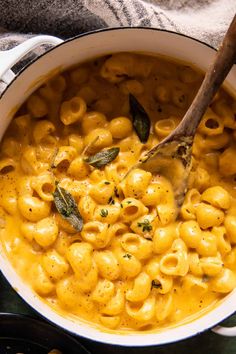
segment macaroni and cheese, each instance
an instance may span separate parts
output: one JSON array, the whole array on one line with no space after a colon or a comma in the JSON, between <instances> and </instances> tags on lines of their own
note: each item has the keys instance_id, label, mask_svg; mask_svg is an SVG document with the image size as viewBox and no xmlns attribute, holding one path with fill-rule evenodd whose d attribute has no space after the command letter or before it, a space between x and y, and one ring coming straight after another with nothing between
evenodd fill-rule
<instances>
[{"instance_id":1,"label":"macaroni and cheese","mask_svg":"<svg viewBox=\"0 0 236 354\"><path fill-rule=\"evenodd\" d=\"M221 299L236 287L236 114L236 101L222 89L217 93L201 122L194 140L191 172L189 177L188 188L181 210L177 209L171 183L164 177L136 168L126 175L130 168L150 149L170 133L179 123L200 86L203 76L195 69L185 64L152 56L130 53L119 53L90 61L60 74L48 81L29 97L16 114L2 140L0 154L0 227L1 241L8 257L16 270L35 292L54 309L66 316L82 319L104 327L123 331L142 330L155 330L189 321L212 308ZM129 101L131 94L145 110L151 123L147 141L141 142L133 124Z\"/></svg>"}]
</instances>

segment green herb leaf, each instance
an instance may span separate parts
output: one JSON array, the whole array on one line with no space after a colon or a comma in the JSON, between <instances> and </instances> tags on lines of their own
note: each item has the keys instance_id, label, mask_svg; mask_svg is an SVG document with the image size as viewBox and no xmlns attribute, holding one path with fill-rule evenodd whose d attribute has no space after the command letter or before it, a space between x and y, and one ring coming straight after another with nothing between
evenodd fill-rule
<instances>
[{"instance_id":1,"label":"green herb leaf","mask_svg":"<svg viewBox=\"0 0 236 354\"><path fill-rule=\"evenodd\" d=\"M84 159L85 162L96 168L100 168L108 164L114 160L117 156L119 154L120 148L116 147L105 150L104 150L92 156L88 157Z\"/></svg>"},{"instance_id":2,"label":"green herb leaf","mask_svg":"<svg viewBox=\"0 0 236 354\"><path fill-rule=\"evenodd\" d=\"M148 219L144 219L144 221L142 222L138 222L137 225L138 227L142 227L142 230L143 232L148 231L148 232L152 230L152 225L151 225L149 220Z\"/></svg>"},{"instance_id":3,"label":"green herb leaf","mask_svg":"<svg viewBox=\"0 0 236 354\"><path fill-rule=\"evenodd\" d=\"M150 119L148 115L142 106L135 97L131 94L129 94L129 98L130 110L133 120L133 126L139 138L142 143L146 143L148 139L150 132L150 128L151 124L150 123Z\"/></svg>"},{"instance_id":4,"label":"green herb leaf","mask_svg":"<svg viewBox=\"0 0 236 354\"><path fill-rule=\"evenodd\" d=\"M64 188L60 187L57 183L55 191L53 194L55 206L56 206L57 210L61 216L71 224L76 230L80 232L82 230L83 224L83 220L80 214L75 201L72 195L67 191Z\"/></svg>"},{"instance_id":5,"label":"green herb leaf","mask_svg":"<svg viewBox=\"0 0 236 354\"><path fill-rule=\"evenodd\" d=\"M123 255L123 258L126 258L131 259L132 255L127 253L128 254Z\"/></svg>"},{"instance_id":6,"label":"green herb leaf","mask_svg":"<svg viewBox=\"0 0 236 354\"><path fill-rule=\"evenodd\" d=\"M114 189L114 193L117 198L119 198L119 195L117 187L115 185Z\"/></svg>"},{"instance_id":7,"label":"green herb leaf","mask_svg":"<svg viewBox=\"0 0 236 354\"><path fill-rule=\"evenodd\" d=\"M202 282L204 283L208 282L210 278L209 277L208 275L204 274L202 277Z\"/></svg>"},{"instance_id":8,"label":"green herb leaf","mask_svg":"<svg viewBox=\"0 0 236 354\"><path fill-rule=\"evenodd\" d=\"M113 197L110 197L108 201L109 206L110 205L114 205L115 203L115 199L114 201Z\"/></svg>"},{"instance_id":9,"label":"green herb leaf","mask_svg":"<svg viewBox=\"0 0 236 354\"><path fill-rule=\"evenodd\" d=\"M162 288L162 285L158 282L154 280L152 280L151 287L151 288L155 288L158 289Z\"/></svg>"},{"instance_id":10,"label":"green herb leaf","mask_svg":"<svg viewBox=\"0 0 236 354\"><path fill-rule=\"evenodd\" d=\"M108 214L108 210L106 209L101 209L100 214L102 217L107 217Z\"/></svg>"},{"instance_id":11,"label":"green herb leaf","mask_svg":"<svg viewBox=\"0 0 236 354\"><path fill-rule=\"evenodd\" d=\"M51 161L50 167L52 168L56 168L55 163L55 159L57 154L59 150L59 148L55 148Z\"/></svg>"}]
</instances>

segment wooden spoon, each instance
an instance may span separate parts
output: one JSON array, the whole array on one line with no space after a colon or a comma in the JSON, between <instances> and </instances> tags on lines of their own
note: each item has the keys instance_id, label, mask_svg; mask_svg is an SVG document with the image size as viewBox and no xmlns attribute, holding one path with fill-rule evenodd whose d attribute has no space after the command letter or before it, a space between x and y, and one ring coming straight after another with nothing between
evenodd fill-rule
<instances>
[{"instance_id":1,"label":"wooden spoon","mask_svg":"<svg viewBox=\"0 0 236 354\"><path fill-rule=\"evenodd\" d=\"M141 168L156 174L160 174L168 178L172 184L174 191L176 200L179 206L182 205L187 187L187 182L191 166L192 147L195 133L202 117L217 91L223 82L236 60L236 15L235 15L216 55L215 60L208 70L200 88L195 98L177 128L167 137L148 152L144 156L135 167Z\"/></svg>"}]
</instances>

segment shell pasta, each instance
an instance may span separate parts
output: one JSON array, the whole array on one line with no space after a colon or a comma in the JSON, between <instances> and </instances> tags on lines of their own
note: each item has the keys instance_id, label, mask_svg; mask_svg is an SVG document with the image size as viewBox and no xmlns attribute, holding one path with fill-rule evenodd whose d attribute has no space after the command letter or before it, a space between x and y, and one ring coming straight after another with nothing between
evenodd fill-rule
<instances>
[{"instance_id":1,"label":"shell pasta","mask_svg":"<svg viewBox=\"0 0 236 354\"><path fill-rule=\"evenodd\" d=\"M33 291L55 310L64 316L88 322L107 330L132 331L155 331L191 320L211 309L228 293L236 287L236 145L235 100L221 88L202 119L195 138L187 193L180 211L176 206L173 189L169 181L161 175L154 175L139 168L130 169L150 149L177 127L201 84L203 74L188 65L152 56L130 53L118 53L89 61L61 73L44 84L20 107L3 138L0 151L0 228L1 242L8 257L16 270ZM140 131L140 123L135 113L141 106L145 114L146 124L141 125L145 131Z\"/></svg>"}]
</instances>

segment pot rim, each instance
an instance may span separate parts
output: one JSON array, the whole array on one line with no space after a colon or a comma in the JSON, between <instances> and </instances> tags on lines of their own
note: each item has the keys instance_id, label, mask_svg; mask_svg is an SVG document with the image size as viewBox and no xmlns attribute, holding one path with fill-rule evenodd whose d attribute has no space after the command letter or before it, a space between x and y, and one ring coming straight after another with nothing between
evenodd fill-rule
<instances>
[{"instance_id":1,"label":"pot rim","mask_svg":"<svg viewBox=\"0 0 236 354\"><path fill-rule=\"evenodd\" d=\"M15 76L13 80L11 81L0 95L0 100L6 94L8 90L14 83L19 76L33 64L38 60L46 55L55 49L65 44L84 37L93 35L104 32L110 32L118 30L130 30L128 31L137 30L144 30L151 31L164 32L172 34L178 36L187 38L198 43L206 46L211 49L215 51L217 51L217 49L205 42L195 38L182 33L178 33L173 31L159 28L139 26L135 27L123 26L120 26L116 27L112 27L99 29L91 31L89 31L79 34L67 39L63 40L63 42L49 49L48 50L29 61L26 65L17 72L16 71Z\"/></svg>"}]
</instances>

